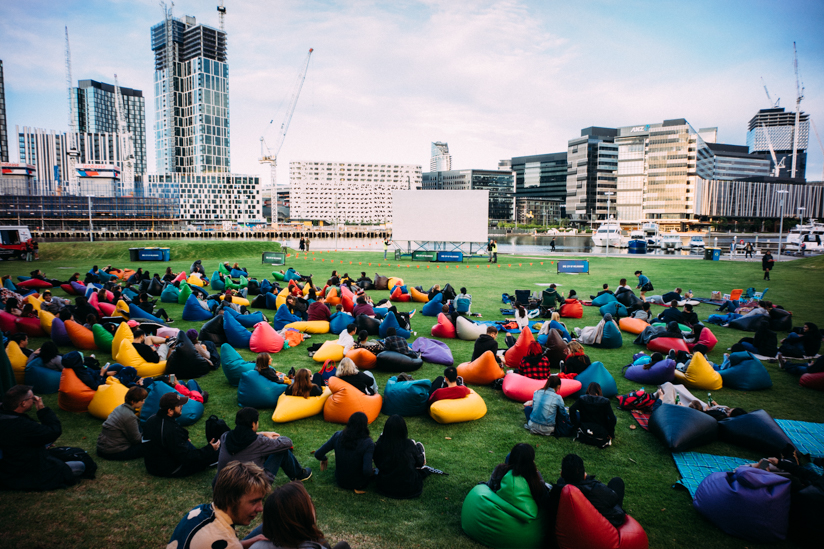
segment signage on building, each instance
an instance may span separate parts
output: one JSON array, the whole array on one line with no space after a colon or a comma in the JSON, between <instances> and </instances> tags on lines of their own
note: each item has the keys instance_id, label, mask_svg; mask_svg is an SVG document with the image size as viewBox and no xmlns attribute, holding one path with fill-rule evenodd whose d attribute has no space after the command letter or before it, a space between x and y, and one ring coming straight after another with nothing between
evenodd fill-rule
<instances>
[{"instance_id":1,"label":"signage on building","mask_svg":"<svg viewBox=\"0 0 824 549\"><path fill-rule=\"evenodd\" d=\"M557 262L557 273L584 273L589 274L589 262L586 260L561 260Z\"/></svg>"},{"instance_id":2,"label":"signage on building","mask_svg":"<svg viewBox=\"0 0 824 549\"><path fill-rule=\"evenodd\" d=\"M640 126L632 127L630 131L630 133L644 132L649 131L649 125L643 125L645 126Z\"/></svg>"},{"instance_id":3,"label":"signage on building","mask_svg":"<svg viewBox=\"0 0 824 549\"><path fill-rule=\"evenodd\" d=\"M262 263L267 263L273 265L285 265L286 254L281 252L264 252L262 255Z\"/></svg>"},{"instance_id":4,"label":"signage on building","mask_svg":"<svg viewBox=\"0 0 824 549\"><path fill-rule=\"evenodd\" d=\"M33 176L36 172L35 166L29 164L19 163L0 163L0 169L3 175L14 175Z\"/></svg>"}]
</instances>

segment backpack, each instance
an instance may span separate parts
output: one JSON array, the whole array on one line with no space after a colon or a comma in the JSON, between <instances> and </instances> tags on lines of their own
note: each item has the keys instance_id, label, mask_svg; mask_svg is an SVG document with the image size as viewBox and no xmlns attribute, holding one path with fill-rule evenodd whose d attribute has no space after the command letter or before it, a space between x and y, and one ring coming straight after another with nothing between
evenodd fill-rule
<instances>
[{"instance_id":1,"label":"backpack","mask_svg":"<svg viewBox=\"0 0 824 549\"><path fill-rule=\"evenodd\" d=\"M86 470L82 473L81 478L94 479L97 468L97 466L93 459L84 449L75 447L53 447L48 450L50 456L55 458L63 462L76 461L80 461L84 463Z\"/></svg>"},{"instance_id":2,"label":"backpack","mask_svg":"<svg viewBox=\"0 0 824 549\"><path fill-rule=\"evenodd\" d=\"M657 399L651 394L638 390L640 391L633 391L625 395L621 395L617 396L618 404L619 409L626 410L646 410L651 409L654 403Z\"/></svg>"},{"instance_id":3,"label":"backpack","mask_svg":"<svg viewBox=\"0 0 824 549\"><path fill-rule=\"evenodd\" d=\"M206 421L205 428L206 437L207 441L220 440L220 438L224 433L229 431L230 429L225 421L215 415L211 415Z\"/></svg>"},{"instance_id":4,"label":"backpack","mask_svg":"<svg viewBox=\"0 0 824 549\"><path fill-rule=\"evenodd\" d=\"M331 360L326 360L323 365L321 369L318 373L323 377L324 382L328 381L328 379L336 375L336 363Z\"/></svg>"}]
</instances>

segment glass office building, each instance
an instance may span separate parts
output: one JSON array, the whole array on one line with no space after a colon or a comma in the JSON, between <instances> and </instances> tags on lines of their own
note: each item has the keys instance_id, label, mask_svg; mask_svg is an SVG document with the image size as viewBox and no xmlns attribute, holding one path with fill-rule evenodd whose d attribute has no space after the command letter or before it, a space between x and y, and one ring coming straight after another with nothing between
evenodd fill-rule
<instances>
[{"instance_id":1,"label":"glass office building","mask_svg":"<svg viewBox=\"0 0 824 549\"><path fill-rule=\"evenodd\" d=\"M611 196L612 200L608 201L605 192L616 192L618 153L618 146L613 142L619 130L610 128L590 127L581 130L581 136L568 141L567 160L566 191L565 203L567 216L574 221L586 221L607 219L607 206L611 217L616 213L615 195Z\"/></svg>"},{"instance_id":2,"label":"glass office building","mask_svg":"<svg viewBox=\"0 0 824 549\"><path fill-rule=\"evenodd\" d=\"M566 204L567 188L567 152L555 153L529 156L515 157L511 158L511 168L515 175L515 193L518 198L538 198L559 199L564 201L564 208Z\"/></svg>"},{"instance_id":3,"label":"glass office building","mask_svg":"<svg viewBox=\"0 0 824 549\"><path fill-rule=\"evenodd\" d=\"M6 108L5 103L5 91L4 84L3 63L0 59L0 162L9 162L8 141Z\"/></svg>"},{"instance_id":4,"label":"glass office building","mask_svg":"<svg viewBox=\"0 0 824 549\"><path fill-rule=\"evenodd\" d=\"M795 134L795 112L785 112L784 108L761 109L749 122L746 140L749 153L766 153L771 159L770 150L770 144L775 152L779 167L779 177L790 177L792 166L792 151ZM808 146L810 127L810 119L808 114L801 112L799 118L799 122L796 167L796 178L805 180L806 164L806 153ZM775 164L771 163L770 172L774 173Z\"/></svg>"}]
</instances>

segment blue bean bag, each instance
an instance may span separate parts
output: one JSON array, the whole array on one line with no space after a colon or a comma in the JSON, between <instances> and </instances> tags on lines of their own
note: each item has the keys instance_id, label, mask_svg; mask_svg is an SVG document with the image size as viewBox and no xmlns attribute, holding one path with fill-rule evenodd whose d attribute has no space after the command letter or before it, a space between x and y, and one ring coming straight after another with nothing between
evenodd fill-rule
<instances>
[{"instance_id":1,"label":"blue bean bag","mask_svg":"<svg viewBox=\"0 0 824 549\"><path fill-rule=\"evenodd\" d=\"M738 318L729 322L729 328L746 331L755 332L763 327L769 329L770 324L770 320L769 316L763 315L752 315Z\"/></svg>"},{"instance_id":2,"label":"blue bean bag","mask_svg":"<svg viewBox=\"0 0 824 549\"><path fill-rule=\"evenodd\" d=\"M233 278L247 277L248 276L246 272L242 270L233 268L230 272L230 276Z\"/></svg>"},{"instance_id":3,"label":"blue bean bag","mask_svg":"<svg viewBox=\"0 0 824 549\"><path fill-rule=\"evenodd\" d=\"M223 317L225 335L228 342L230 344L234 347L248 349L251 337L251 333L238 322L235 317L227 313L231 308L226 308Z\"/></svg>"},{"instance_id":4,"label":"blue bean bag","mask_svg":"<svg viewBox=\"0 0 824 549\"><path fill-rule=\"evenodd\" d=\"M130 319L150 321L150 322L160 324L165 324L163 320L145 311L132 302L129 306L129 315Z\"/></svg>"},{"instance_id":5,"label":"blue bean bag","mask_svg":"<svg viewBox=\"0 0 824 549\"><path fill-rule=\"evenodd\" d=\"M574 378L581 383L581 389L574 394L575 398L585 394L590 383L595 382L601 386L603 396L610 399L618 394L616 382L613 377L601 362L599 361L593 363Z\"/></svg>"},{"instance_id":6,"label":"blue bean bag","mask_svg":"<svg viewBox=\"0 0 824 549\"><path fill-rule=\"evenodd\" d=\"M6 278L3 283L5 288L10 290L13 292L18 292L17 288L11 280L12 279Z\"/></svg>"},{"instance_id":7,"label":"blue bean bag","mask_svg":"<svg viewBox=\"0 0 824 549\"><path fill-rule=\"evenodd\" d=\"M613 349L622 347L622 336L619 327L613 322L607 322L604 326L602 340L600 344L594 344L593 346L602 348Z\"/></svg>"},{"instance_id":8,"label":"blue bean bag","mask_svg":"<svg viewBox=\"0 0 824 549\"><path fill-rule=\"evenodd\" d=\"M756 468L742 466L731 472L715 472L705 478L697 488L693 504L697 511L721 530L730 535L758 543L776 542L786 539L789 525L791 481L787 478Z\"/></svg>"},{"instance_id":9,"label":"blue bean bag","mask_svg":"<svg viewBox=\"0 0 824 549\"><path fill-rule=\"evenodd\" d=\"M17 277L18 281L23 281L30 280L31 278L30 276L20 275L18 276Z\"/></svg>"},{"instance_id":10,"label":"blue bean bag","mask_svg":"<svg viewBox=\"0 0 824 549\"><path fill-rule=\"evenodd\" d=\"M224 343L220 349L221 365L225 376L229 384L233 386L238 386L243 373L250 371L255 369L255 362L249 362L243 359L239 353L228 343Z\"/></svg>"},{"instance_id":11,"label":"blue bean bag","mask_svg":"<svg viewBox=\"0 0 824 549\"><path fill-rule=\"evenodd\" d=\"M348 313L342 312L337 312L330 317L330 333L339 334L346 330L349 323L355 323L354 317Z\"/></svg>"},{"instance_id":12,"label":"blue bean bag","mask_svg":"<svg viewBox=\"0 0 824 549\"><path fill-rule=\"evenodd\" d=\"M707 322L717 325L723 325L727 324L733 320L741 317L741 315L734 313L729 313L724 315L713 314L708 317Z\"/></svg>"},{"instance_id":13,"label":"blue bean bag","mask_svg":"<svg viewBox=\"0 0 824 549\"><path fill-rule=\"evenodd\" d=\"M284 276L284 282L288 283L289 281L294 280L299 281L301 277L297 273L293 268L288 268L285 273Z\"/></svg>"},{"instance_id":14,"label":"blue bean bag","mask_svg":"<svg viewBox=\"0 0 824 549\"><path fill-rule=\"evenodd\" d=\"M161 302L168 303L178 303L179 289L172 284L167 284L161 293L160 298Z\"/></svg>"},{"instance_id":15,"label":"blue bean bag","mask_svg":"<svg viewBox=\"0 0 824 549\"><path fill-rule=\"evenodd\" d=\"M437 317L442 311L443 305L443 293L438 293L429 301L424 305L421 312L425 316Z\"/></svg>"},{"instance_id":16,"label":"blue bean bag","mask_svg":"<svg viewBox=\"0 0 824 549\"><path fill-rule=\"evenodd\" d=\"M650 356L643 356L637 360L631 365L625 369L624 376L628 380L647 385L660 385L664 383L673 381L676 364L674 360L668 358L658 362L648 369L644 369L644 365L650 362Z\"/></svg>"},{"instance_id":17,"label":"blue bean bag","mask_svg":"<svg viewBox=\"0 0 824 549\"><path fill-rule=\"evenodd\" d=\"M86 290L84 296L87 300L88 300L91 295L92 294L97 292L99 290L94 285L90 284L86 287Z\"/></svg>"},{"instance_id":18,"label":"blue bean bag","mask_svg":"<svg viewBox=\"0 0 824 549\"><path fill-rule=\"evenodd\" d=\"M600 307L599 311L602 316L609 314L613 316L613 318L617 319L629 316L629 313L624 305L616 301L613 301Z\"/></svg>"},{"instance_id":19,"label":"blue bean bag","mask_svg":"<svg viewBox=\"0 0 824 549\"><path fill-rule=\"evenodd\" d=\"M253 313L244 315L236 311L230 307L226 307L224 310L224 316L228 314L234 318L240 325L246 328L251 328L260 322L265 321L264 315L260 310Z\"/></svg>"},{"instance_id":20,"label":"blue bean bag","mask_svg":"<svg viewBox=\"0 0 824 549\"><path fill-rule=\"evenodd\" d=\"M140 411L139 419L142 424L150 417L158 412L160 399L165 394L171 392L175 392L175 389L161 381L155 381L149 387L148 394ZM198 421L202 416L204 412L204 404L195 400L191 398L182 406L182 415L175 420L182 426L191 425Z\"/></svg>"},{"instance_id":21,"label":"blue bean bag","mask_svg":"<svg viewBox=\"0 0 824 549\"><path fill-rule=\"evenodd\" d=\"M412 350L420 353L422 359L426 362L434 364L439 364L447 366L453 365L454 361L452 353L448 345L443 342L423 337L419 337L413 343Z\"/></svg>"},{"instance_id":22,"label":"blue bean bag","mask_svg":"<svg viewBox=\"0 0 824 549\"><path fill-rule=\"evenodd\" d=\"M182 319L186 321L203 321L211 319L213 315L211 312L205 309L199 304L199 300L192 294L188 298L184 306L182 314Z\"/></svg>"},{"instance_id":23,"label":"blue bean bag","mask_svg":"<svg viewBox=\"0 0 824 549\"><path fill-rule=\"evenodd\" d=\"M730 388L744 391L761 390L772 387L772 383L770 375L762 363L749 352L744 351L730 354L730 367L723 370L719 370L725 388Z\"/></svg>"},{"instance_id":24,"label":"blue bean bag","mask_svg":"<svg viewBox=\"0 0 824 549\"><path fill-rule=\"evenodd\" d=\"M379 334L381 338L386 338L388 328L395 328L397 335L406 339L407 339L411 336L411 332L401 328L393 312L388 312L381 323L379 329Z\"/></svg>"},{"instance_id":25,"label":"blue bean bag","mask_svg":"<svg viewBox=\"0 0 824 549\"><path fill-rule=\"evenodd\" d=\"M407 355L391 351L382 351L376 355L376 369L388 372L410 372L421 368L423 364L422 358L413 358Z\"/></svg>"},{"instance_id":26,"label":"blue bean bag","mask_svg":"<svg viewBox=\"0 0 824 549\"><path fill-rule=\"evenodd\" d=\"M273 326L276 331L280 331L288 324L295 322L300 322L302 319L298 316L291 313L287 305L283 304L278 308L273 320ZM267 294L267 301L268 303L269 296L274 294Z\"/></svg>"},{"instance_id":27,"label":"blue bean bag","mask_svg":"<svg viewBox=\"0 0 824 549\"><path fill-rule=\"evenodd\" d=\"M215 271L210 279L210 285L214 291L221 291L225 290L225 282L220 279L220 271Z\"/></svg>"},{"instance_id":28,"label":"blue bean bag","mask_svg":"<svg viewBox=\"0 0 824 549\"><path fill-rule=\"evenodd\" d=\"M272 291L272 287L273 287L270 281L269 280L264 278L260 283L260 293L264 294L265 293L271 293Z\"/></svg>"},{"instance_id":29,"label":"blue bean bag","mask_svg":"<svg viewBox=\"0 0 824 549\"><path fill-rule=\"evenodd\" d=\"M650 431L664 443L671 452L682 452L700 446L714 442L718 433L718 422L711 416L702 412L686 406L680 406L668 404L661 404L650 416L648 426Z\"/></svg>"},{"instance_id":30,"label":"blue bean bag","mask_svg":"<svg viewBox=\"0 0 824 549\"><path fill-rule=\"evenodd\" d=\"M383 399L382 412L387 415L413 416L426 414L428 410L429 391L431 384L430 380L415 380L398 382L396 376L392 376L387 382L384 392Z\"/></svg>"},{"instance_id":31,"label":"blue bean bag","mask_svg":"<svg viewBox=\"0 0 824 549\"><path fill-rule=\"evenodd\" d=\"M280 308L277 305L277 295L271 292L265 294L265 304L266 308L272 310L276 310ZM282 308L285 305L281 305Z\"/></svg>"},{"instance_id":32,"label":"blue bean bag","mask_svg":"<svg viewBox=\"0 0 824 549\"><path fill-rule=\"evenodd\" d=\"M597 307L601 307L609 303L617 302L617 298L611 293L604 293L597 297L592 300L591 305Z\"/></svg>"},{"instance_id":33,"label":"blue bean bag","mask_svg":"<svg viewBox=\"0 0 824 549\"><path fill-rule=\"evenodd\" d=\"M749 413L735 417L726 418L718 422L718 436L720 440L741 446L758 452L765 456L777 456L791 441L771 416L765 410L756 410Z\"/></svg>"},{"instance_id":34,"label":"blue bean bag","mask_svg":"<svg viewBox=\"0 0 824 549\"><path fill-rule=\"evenodd\" d=\"M381 319L388 313L388 308L382 307L373 307L373 312L375 313L375 317Z\"/></svg>"},{"instance_id":35,"label":"blue bean bag","mask_svg":"<svg viewBox=\"0 0 824 549\"><path fill-rule=\"evenodd\" d=\"M239 382L237 395L239 407L252 407L257 409L266 408L274 409L276 407L278 398L283 394L288 386L287 384L273 382L267 379L255 370L251 370L243 373Z\"/></svg>"},{"instance_id":36,"label":"blue bean bag","mask_svg":"<svg viewBox=\"0 0 824 549\"><path fill-rule=\"evenodd\" d=\"M34 394L53 394L58 392L62 373L45 367L40 358L35 358L26 365L24 373L24 383L33 387Z\"/></svg>"}]
</instances>

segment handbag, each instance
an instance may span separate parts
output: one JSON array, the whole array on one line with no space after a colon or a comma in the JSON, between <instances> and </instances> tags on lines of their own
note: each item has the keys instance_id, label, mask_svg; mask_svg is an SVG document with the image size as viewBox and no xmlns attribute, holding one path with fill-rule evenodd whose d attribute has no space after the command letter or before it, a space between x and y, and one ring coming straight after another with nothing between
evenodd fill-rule
<instances>
[{"instance_id":1,"label":"handbag","mask_svg":"<svg viewBox=\"0 0 824 549\"><path fill-rule=\"evenodd\" d=\"M321 369L318 373L323 377L324 382L328 381L328 379L336 375L336 363L330 359L325 361Z\"/></svg>"}]
</instances>

